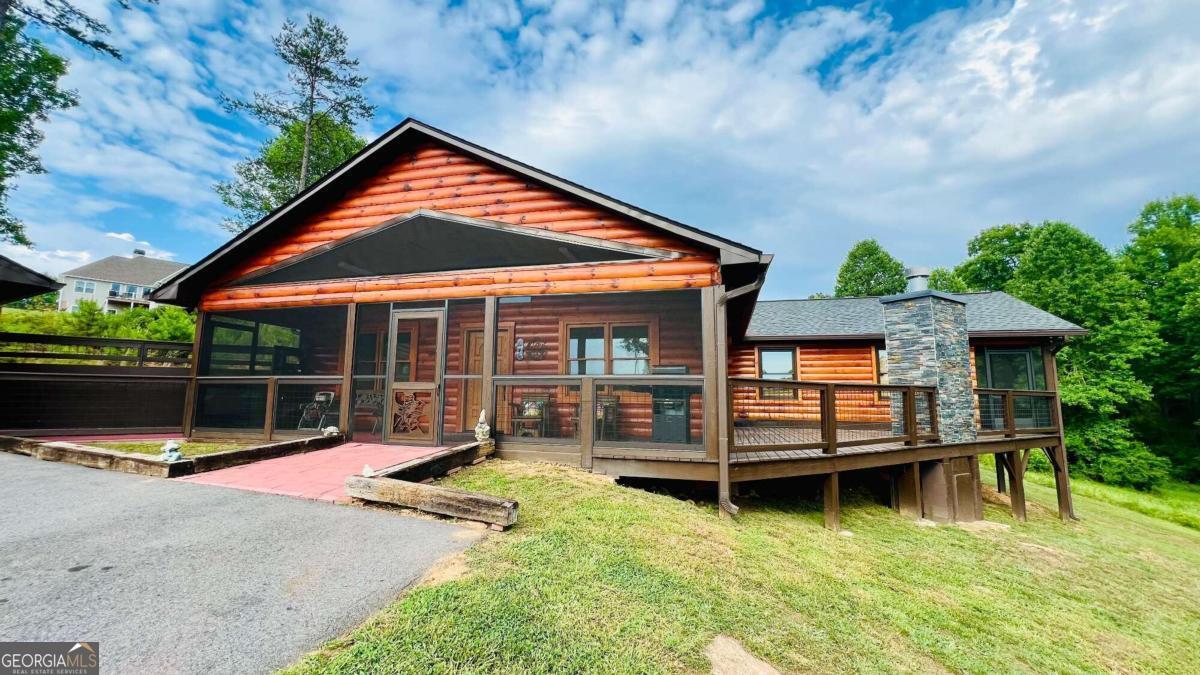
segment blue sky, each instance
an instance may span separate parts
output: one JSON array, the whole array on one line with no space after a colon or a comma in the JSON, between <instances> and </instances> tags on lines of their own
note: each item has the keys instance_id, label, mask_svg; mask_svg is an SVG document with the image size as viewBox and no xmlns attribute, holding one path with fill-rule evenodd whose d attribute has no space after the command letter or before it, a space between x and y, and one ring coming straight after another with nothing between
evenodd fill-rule
<instances>
[{"instance_id":1,"label":"blue sky","mask_svg":"<svg viewBox=\"0 0 1200 675\"><path fill-rule=\"evenodd\" d=\"M761 2L742 0L689 3L655 0L628 3L364 0L316 3L188 1L113 12L106 1L84 3L109 24L127 59L120 62L50 39L72 62L66 84L78 91L81 104L46 123L42 156L50 174L21 178L10 205L28 224L35 250L0 244L0 252L51 274L138 246L189 263L228 238L219 227L223 209L210 188L272 132L221 110L216 96L271 88L284 74L270 51L270 38L286 18L313 11L343 26L369 80L367 92L379 113L359 131L370 139L409 115L613 196L776 254L764 298L799 297L831 289L838 264L854 241L872 236L908 264L951 265L963 258L967 240L985 226L1014 221L1067 220L1085 228L1113 248L1125 242L1125 228L1147 200L1196 190L1200 149L1200 4L1191 0L1039 0L1035 2Z\"/></svg>"}]
</instances>

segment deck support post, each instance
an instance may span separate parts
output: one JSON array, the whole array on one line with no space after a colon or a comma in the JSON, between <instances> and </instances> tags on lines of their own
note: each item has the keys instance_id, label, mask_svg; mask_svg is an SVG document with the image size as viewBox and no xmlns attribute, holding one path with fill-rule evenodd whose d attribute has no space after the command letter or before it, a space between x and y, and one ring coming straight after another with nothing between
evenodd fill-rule
<instances>
[{"instance_id":1,"label":"deck support post","mask_svg":"<svg viewBox=\"0 0 1200 675\"><path fill-rule=\"evenodd\" d=\"M1056 392L1051 407L1052 422L1058 430L1059 443L1053 450L1053 460L1057 497L1060 518L1065 522L1077 518L1074 512L1072 496L1070 488L1069 467L1063 424L1056 359L1053 349L1048 346L1043 349L1044 361L1048 387Z\"/></svg>"},{"instance_id":2,"label":"deck support post","mask_svg":"<svg viewBox=\"0 0 1200 675\"><path fill-rule=\"evenodd\" d=\"M895 468L893 475L893 506L903 515L915 519L921 519L923 515L923 507L920 466L918 462L912 462Z\"/></svg>"},{"instance_id":3,"label":"deck support post","mask_svg":"<svg viewBox=\"0 0 1200 675\"><path fill-rule=\"evenodd\" d=\"M1022 521L1027 521L1027 513L1024 488L1024 480L1025 468L1028 455L1026 451L1019 450L1003 453L1005 467L1008 471L1010 480L1010 497L1012 514L1015 519Z\"/></svg>"},{"instance_id":4,"label":"deck support post","mask_svg":"<svg viewBox=\"0 0 1200 675\"><path fill-rule=\"evenodd\" d=\"M1005 477L1005 469L1000 454L1002 453L997 453L994 455L995 461L995 467L997 490L998 493L1003 494L1007 492Z\"/></svg>"},{"instance_id":5,"label":"deck support post","mask_svg":"<svg viewBox=\"0 0 1200 675\"><path fill-rule=\"evenodd\" d=\"M1060 445L1052 448L1045 448L1044 451L1053 468L1059 517L1063 522L1068 522L1074 518L1066 456L1064 447Z\"/></svg>"},{"instance_id":6,"label":"deck support post","mask_svg":"<svg viewBox=\"0 0 1200 675\"><path fill-rule=\"evenodd\" d=\"M822 493L823 497L823 504L824 524L826 528L835 531L840 531L840 510L839 477L838 471L825 475Z\"/></svg>"}]
</instances>

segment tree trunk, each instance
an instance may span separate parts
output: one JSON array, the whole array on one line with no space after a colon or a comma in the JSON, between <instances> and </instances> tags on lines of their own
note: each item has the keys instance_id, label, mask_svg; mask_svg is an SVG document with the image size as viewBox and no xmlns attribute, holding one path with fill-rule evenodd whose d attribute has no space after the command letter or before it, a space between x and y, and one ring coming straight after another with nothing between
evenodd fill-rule
<instances>
[{"instance_id":1,"label":"tree trunk","mask_svg":"<svg viewBox=\"0 0 1200 675\"><path fill-rule=\"evenodd\" d=\"M307 185L308 168L311 139L312 116L311 115L306 119L302 158L302 162L300 172L300 178L297 193L302 192Z\"/></svg>"},{"instance_id":2,"label":"tree trunk","mask_svg":"<svg viewBox=\"0 0 1200 675\"><path fill-rule=\"evenodd\" d=\"M0 0L0 26L2 26L6 23L8 15L13 4L14 0Z\"/></svg>"},{"instance_id":3,"label":"tree trunk","mask_svg":"<svg viewBox=\"0 0 1200 675\"><path fill-rule=\"evenodd\" d=\"M297 193L301 192L307 187L308 181L308 173L310 152L312 136L312 127L315 110L316 85L316 81L315 77L310 75L310 91L307 103L307 113L305 123L305 129L300 176L300 183Z\"/></svg>"}]
</instances>

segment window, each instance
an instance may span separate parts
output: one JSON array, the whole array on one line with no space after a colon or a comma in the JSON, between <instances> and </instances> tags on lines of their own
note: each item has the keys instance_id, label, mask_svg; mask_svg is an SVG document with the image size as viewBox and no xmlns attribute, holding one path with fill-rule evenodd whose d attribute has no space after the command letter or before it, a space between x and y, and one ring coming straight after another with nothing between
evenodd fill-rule
<instances>
[{"instance_id":1,"label":"window","mask_svg":"<svg viewBox=\"0 0 1200 675\"><path fill-rule=\"evenodd\" d=\"M569 328L568 335L568 373L573 375L592 374L605 374L605 326L579 326Z\"/></svg>"},{"instance_id":2,"label":"window","mask_svg":"<svg viewBox=\"0 0 1200 675\"><path fill-rule=\"evenodd\" d=\"M74 284L74 290L76 293L93 294L95 289L95 283L91 281L76 280Z\"/></svg>"},{"instance_id":3,"label":"window","mask_svg":"<svg viewBox=\"0 0 1200 675\"><path fill-rule=\"evenodd\" d=\"M1045 368L1040 347L1030 348L987 348L983 350L982 358L977 361L978 374L981 385L986 388L1028 390L1046 390Z\"/></svg>"},{"instance_id":4,"label":"window","mask_svg":"<svg viewBox=\"0 0 1200 675\"><path fill-rule=\"evenodd\" d=\"M620 375L645 375L650 373L650 348L649 327L645 325L634 325L630 326L614 326L611 330L612 373Z\"/></svg>"},{"instance_id":5,"label":"window","mask_svg":"<svg viewBox=\"0 0 1200 675\"><path fill-rule=\"evenodd\" d=\"M651 349L651 332L649 324L634 324L567 326L567 373L574 375L650 375Z\"/></svg>"},{"instance_id":6,"label":"window","mask_svg":"<svg viewBox=\"0 0 1200 675\"><path fill-rule=\"evenodd\" d=\"M415 370L416 352L413 330L398 329L395 336L395 353L394 382L401 383L412 382Z\"/></svg>"},{"instance_id":7,"label":"window","mask_svg":"<svg viewBox=\"0 0 1200 675\"><path fill-rule=\"evenodd\" d=\"M786 380L797 380L795 357L795 349L759 349L759 376L763 379ZM797 390L790 388L762 388L760 392L760 398L768 399L795 398Z\"/></svg>"}]
</instances>

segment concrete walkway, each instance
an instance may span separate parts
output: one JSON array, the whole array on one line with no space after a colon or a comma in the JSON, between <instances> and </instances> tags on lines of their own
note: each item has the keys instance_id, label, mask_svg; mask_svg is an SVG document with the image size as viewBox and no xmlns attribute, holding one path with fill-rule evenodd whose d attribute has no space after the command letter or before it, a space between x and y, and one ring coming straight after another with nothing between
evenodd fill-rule
<instances>
[{"instance_id":1,"label":"concrete walkway","mask_svg":"<svg viewBox=\"0 0 1200 675\"><path fill-rule=\"evenodd\" d=\"M391 601L440 557L466 549L482 531L382 511L91 469L0 453L0 640L99 640L102 673L253 673L273 671L352 628Z\"/></svg>"},{"instance_id":2,"label":"concrete walkway","mask_svg":"<svg viewBox=\"0 0 1200 675\"><path fill-rule=\"evenodd\" d=\"M176 479L182 481L333 502L349 502L344 491L344 483L347 476L360 474L366 464L376 470L438 451L440 447L419 447L358 443L346 443L333 448L277 458Z\"/></svg>"}]
</instances>

